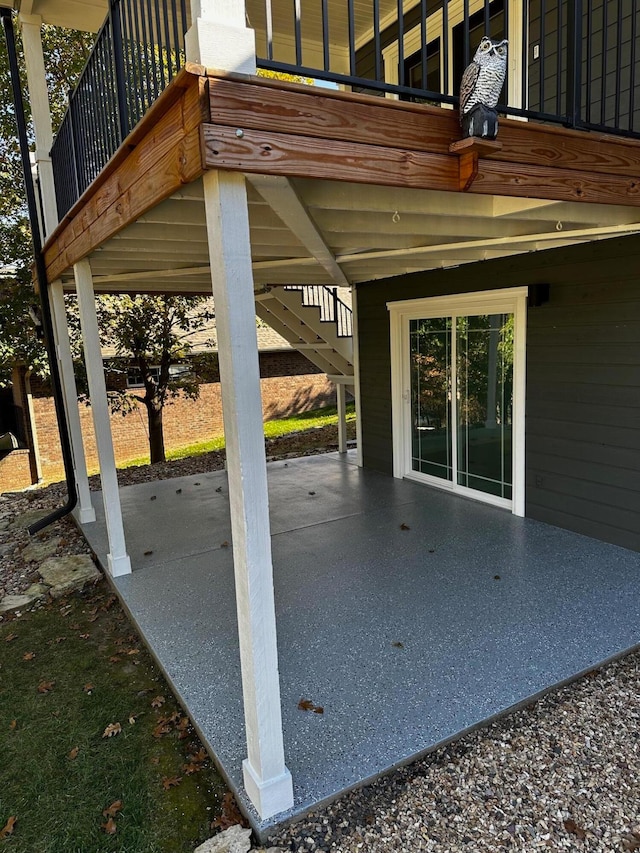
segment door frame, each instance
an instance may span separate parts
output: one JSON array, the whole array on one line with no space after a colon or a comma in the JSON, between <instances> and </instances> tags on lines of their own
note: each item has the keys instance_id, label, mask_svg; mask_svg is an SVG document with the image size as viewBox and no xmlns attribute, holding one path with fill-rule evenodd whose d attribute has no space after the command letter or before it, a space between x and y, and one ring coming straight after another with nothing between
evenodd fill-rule
<instances>
[{"instance_id":1,"label":"door frame","mask_svg":"<svg viewBox=\"0 0 640 853\"><path fill-rule=\"evenodd\" d=\"M526 389L526 315L528 287L519 287L430 297L386 303L390 316L391 384L393 453L393 474L396 478L411 479L502 507L509 506L513 515L525 516L525 411ZM501 314L514 313L513 413L512 432L512 500L508 501L475 490L456 487L454 482L430 478L413 471L411 465L411 407L409 351L409 320L456 315Z\"/></svg>"}]
</instances>

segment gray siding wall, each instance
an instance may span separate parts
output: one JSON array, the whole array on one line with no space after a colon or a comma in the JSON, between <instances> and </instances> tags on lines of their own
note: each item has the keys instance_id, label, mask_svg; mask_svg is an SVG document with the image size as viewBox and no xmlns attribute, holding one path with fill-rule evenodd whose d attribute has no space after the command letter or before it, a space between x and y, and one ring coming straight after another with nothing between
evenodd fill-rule
<instances>
[{"instance_id":1,"label":"gray siding wall","mask_svg":"<svg viewBox=\"0 0 640 853\"><path fill-rule=\"evenodd\" d=\"M389 317L386 302L487 289L549 282L550 302L527 312L526 512L527 516L640 551L640 239L632 237L465 266L456 269L402 276L358 286L363 452L364 466L392 474Z\"/></svg>"}]
</instances>

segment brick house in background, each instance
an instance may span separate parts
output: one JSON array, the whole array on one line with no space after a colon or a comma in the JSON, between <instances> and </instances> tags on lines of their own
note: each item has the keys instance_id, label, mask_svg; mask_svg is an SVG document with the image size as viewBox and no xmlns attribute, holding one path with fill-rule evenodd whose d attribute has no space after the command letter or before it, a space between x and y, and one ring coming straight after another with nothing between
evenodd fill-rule
<instances>
[{"instance_id":1,"label":"brick house in background","mask_svg":"<svg viewBox=\"0 0 640 853\"><path fill-rule=\"evenodd\" d=\"M2 399L2 432L11 430L23 446L0 458L0 492L24 488L40 480L51 481L63 477L60 445L53 402L48 384L30 376L26 370L16 368L12 390L5 391ZM261 325L257 327L263 414L265 421L335 403L336 395L335 386L320 369L271 328ZM195 401L180 397L168 403L164 415L164 435L167 450L215 437L223 433L222 410L215 330L213 326L191 337L192 350L188 363L181 365L195 372L202 380L199 398ZM117 463L149 455L146 412L143 405L124 415L117 413L110 417ZM88 468L97 469L97 457L91 412L88 406L80 402L79 409ZM135 369L123 362L122 369L106 373L108 390L135 389L139 387ZM113 350L106 346L103 351L104 360L114 358Z\"/></svg>"}]
</instances>

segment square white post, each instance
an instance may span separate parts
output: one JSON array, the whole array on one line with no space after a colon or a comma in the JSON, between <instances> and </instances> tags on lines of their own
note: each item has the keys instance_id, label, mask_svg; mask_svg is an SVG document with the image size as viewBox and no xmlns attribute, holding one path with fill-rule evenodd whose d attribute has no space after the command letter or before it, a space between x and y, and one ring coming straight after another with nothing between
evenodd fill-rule
<instances>
[{"instance_id":1,"label":"square white post","mask_svg":"<svg viewBox=\"0 0 640 853\"><path fill-rule=\"evenodd\" d=\"M361 410L360 375L359 342L358 313L357 294L357 289L354 284L351 289L352 301L352 330L353 352L354 383L353 390L355 402L356 426L356 443L357 465L362 468L363 464L362 431Z\"/></svg>"},{"instance_id":2,"label":"square white post","mask_svg":"<svg viewBox=\"0 0 640 853\"><path fill-rule=\"evenodd\" d=\"M239 637L248 756L243 763L244 787L262 820L293 806L292 780L284 759L267 486L247 199L243 175L212 171L204 173L203 182L218 343L230 499ZM255 33L246 26L245 0L191 0L192 26L185 38L187 60L211 67L249 74L255 73Z\"/></svg>"},{"instance_id":3,"label":"square white post","mask_svg":"<svg viewBox=\"0 0 640 853\"><path fill-rule=\"evenodd\" d=\"M107 568L113 577L131 573L131 564L126 548L109 415L109 411L97 320L92 273L88 260L83 260L74 265L74 270L87 376L99 463L103 499L109 547Z\"/></svg>"},{"instance_id":4,"label":"square white post","mask_svg":"<svg viewBox=\"0 0 640 853\"><path fill-rule=\"evenodd\" d=\"M211 171L204 174L204 193L217 332L230 499L236 596L248 756L243 763L244 785L261 818L265 819L293 806L292 778L285 765L281 714L267 483L247 202L244 176L233 173Z\"/></svg>"},{"instance_id":5,"label":"square white post","mask_svg":"<svg viewBox=\"0 0 640 853\"><path fill-rule=\"evenodd\" d=\"M73 459L74 472L79 502L73 512L79 523L95 522L96 516L91 501L78 405L78 397L72 358L62 283L58 280L50 285L52 316L57 356L58 360Z\"/></svg>"},{"instance_id":6,"label":"square white post","mask_svg":"<svg viewBox=\"0 0 640 853\"><path fill-rule=\"evenodd\" d=\"M346 410L346 387L344 382L338 382L336 385L337 411L338 427L338 449L339 453L345 453L347 450L347 433Z\"/></svg>"}]
</instances>

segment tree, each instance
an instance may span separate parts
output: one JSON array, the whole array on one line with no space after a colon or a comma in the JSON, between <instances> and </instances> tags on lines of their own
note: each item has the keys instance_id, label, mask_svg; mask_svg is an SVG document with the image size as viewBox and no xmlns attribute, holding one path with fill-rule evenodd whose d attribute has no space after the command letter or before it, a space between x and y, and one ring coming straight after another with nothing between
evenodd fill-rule
<instances>
[{"instance_id":1,"label":"tree","mask_svg":"<svg viewBox=\"0 0 640 853\"><path fill-rule=\"evenodd\" d=\"M109 393L112 411L128 412L138 402L146 407L147 413L151 464L165 461L163 429L163 410L167 402L181 394L196 400L199 393L199 380L194 372L173 373L172 366L185 362L193 348L192 341L194 334L207 331L213 319L211 300L204 297L138 295L98 296L97 311L102 340L115 348L116 361L107 362L107 371L121 369L123 359L138 369L144 388L144 394L127 391Z\"/></svg>"},{"instance_id":2,"label":"tree","mask_svg":"<svg viewBox=\"0 0 640 853\"><path fill-rule=\"evenodd\" d=\"M171 374L171 365L185 359L190 350L188 335L205 328L212 318L209 304L201 298L152 296L98 297L97 307L103 340L116 348L117 355L131 360L139 370L144 382L144 395L109 394L112 411L125 411L138 402L147 407L151 462L165 459L162 425L162 411L165 403L181 392L194 399L199 391L195 376L176 378ZM33 254L9 76L6 45L0 46L0 211L0 387L10 384L14 366L23 365L39 377L47 377L49 372L47 354L30 318L29 309L37 303L30 272ZM43 26L42 37L54 133L63 119L70 90L78 79L94 41L94 34ZM79 325L71 304L70 322L74 351L80 356ZM19 31L16 26L16 40L25 93L24 61ZM30 119L28 99L25 98L26 117Z\"/></svg>"},{"instance_id":3,"label":"tree","mask_svg":"<svg viewBox=\"0 0 640 853\"><path fill-rule=\"evenodd\" d=\"M29 307L37 302L32 286L30 271L33 255L13 103L9 78L8 59L4 38L0 38L0 387L10 384L13 366L23 364L40 376L48 375L48 363L44 347L37 337L29 315ZM58 127L65 110L68 91L77 79L83 67L94 38L92 34L46 26L41 29L54 131ZM16 45L19 56L21 73L25 75L20 34L16 26ZM30 117L28 100L24 99L28 124ZM27 90L25 76L22 77L23 92Z\"/></svg>"}]
</instances>

